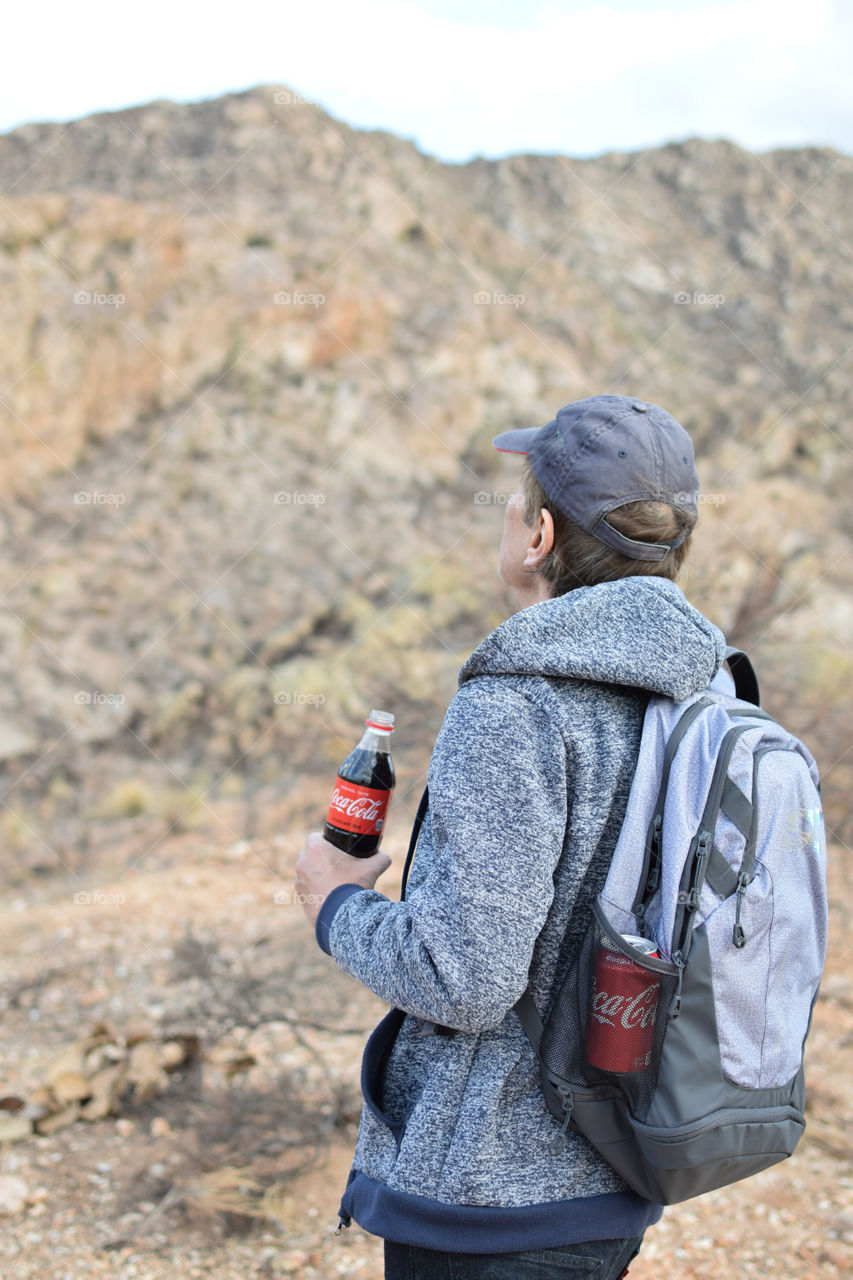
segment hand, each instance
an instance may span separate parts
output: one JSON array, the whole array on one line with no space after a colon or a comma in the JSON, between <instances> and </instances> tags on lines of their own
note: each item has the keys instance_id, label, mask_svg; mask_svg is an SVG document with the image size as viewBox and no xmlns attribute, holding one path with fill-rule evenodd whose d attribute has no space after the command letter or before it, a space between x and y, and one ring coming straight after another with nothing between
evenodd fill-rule
<instances>
[{"instance_id":1,"label":"hand","mask_svg":"<svg viewBox=\"0 0 853 1280\"><path fill-rule=\"evenodd\" d=\"M366 858L357 858L343 852L324 838L321 832L310 832L297 859L295 871L295 886L297 897L310 923L314 924L325 899L334 888L342 884L358 884L372 890L378 877L391 866L391 858L381 850Z\"/></svg>"}]
</instances>

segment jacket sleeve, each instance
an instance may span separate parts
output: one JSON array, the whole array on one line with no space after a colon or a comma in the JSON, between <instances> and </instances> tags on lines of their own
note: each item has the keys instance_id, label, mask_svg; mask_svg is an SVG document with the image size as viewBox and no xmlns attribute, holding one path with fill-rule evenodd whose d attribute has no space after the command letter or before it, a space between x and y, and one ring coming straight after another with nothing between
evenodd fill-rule
<instances>
[{"instance_id":1,"label":"jacket sleeve","mask_svg":"<svg viewBox=\"0 0 853 1280\"><path fill-rule=\"evenodd\" d=\"M534 946L553 899L553 873L563 848L567 807L566 746L542 709L497 679L465 683L452 701L435 746L429 770L432 859L428 870L401 904L375 891L345 885L328 898L317 922L317 938L339 966L390 1004L426 1020L477 1033L499 1024L525 989Z\"/></svg>"}]
</instances>

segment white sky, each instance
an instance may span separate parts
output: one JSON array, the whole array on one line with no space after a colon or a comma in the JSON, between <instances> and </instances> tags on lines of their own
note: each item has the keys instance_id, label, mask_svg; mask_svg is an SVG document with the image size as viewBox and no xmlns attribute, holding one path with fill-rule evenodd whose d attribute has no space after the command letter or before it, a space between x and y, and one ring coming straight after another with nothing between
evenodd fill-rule
<instances>
[{"instance_id":1,"label":"white sky","mask_svg":"<svg viewBox=\"0 0 853 1280\"><path fill-rule=\"evenodd\" d=\"M692 136L727 137L752 150L813 143L853 152L853 0L611 0L606 5L577 0L294 0L246 0L234 5L155 0L126 8L115 0L46 0L38 4L18 4L3 18L5 54L0 85L0 132L32 120L62 120L160 98L189 101L262 84L283 84L355 127L378 127L411 138L424 150L450 161L524 151L586 155L608 150L628 150Z\"/></svg>"}]
</instances>

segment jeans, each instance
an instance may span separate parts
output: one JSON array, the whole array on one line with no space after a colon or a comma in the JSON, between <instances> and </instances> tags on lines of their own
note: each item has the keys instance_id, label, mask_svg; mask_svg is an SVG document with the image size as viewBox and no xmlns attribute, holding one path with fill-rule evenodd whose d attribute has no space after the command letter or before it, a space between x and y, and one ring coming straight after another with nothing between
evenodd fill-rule
<instances>
[{"instance_id":1,"label":"jeans","mask_svg":"<svg viewBox=\"0 0 853 1280\"><path fill-rule=\"evenodd\" d=\"M643 1236L633 1238L576 1243L558 1247L514 1253L492 1254L449 1253L385 1241L385 1280L582 1280L617 1280L626 1273L629 1263L639 1252Z\"/></svg>"}]
</instances>

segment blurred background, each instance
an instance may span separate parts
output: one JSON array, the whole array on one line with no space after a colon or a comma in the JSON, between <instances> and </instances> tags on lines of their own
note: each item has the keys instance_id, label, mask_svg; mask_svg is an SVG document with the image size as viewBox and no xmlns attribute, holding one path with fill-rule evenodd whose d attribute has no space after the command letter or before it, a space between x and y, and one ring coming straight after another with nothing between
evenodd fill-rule
<instances>
[{"instance_id":1,"label":"blurred background","mask_svg":"<svg viewBox=\"0 0 853 1280\"><path fill-rule=\"evenodd\" d=\"M610 391L662 403L695 439L703 496L684 591L757 665L765 706L811 746L822 772L833 902L833 949L811 1043L811 1130L791 1166L667 1213L631 1271L713 1277L736 1255L748 1274L849 1275L853 1266L848 1079L853 1038L846 929L853 832L853 649L850 372L853 365L853 243L849 13L841 4L555 4L530 8L422 3L302 9L246 4L234 25L154 4L135 24L98 4L48 13L51 38L41 76L22 58L0 91L0 543L0 870L2 877L0 1179L2 1275L232 1275L381 1276L381 1243L354 1227L340 1242L331 1235L355 1140L362 1039L385 1009L321 954L292 891L292 866L306 831L322 825L334 774L373 706L394 711L398 785L384 845L395 864L379 886L393 898L434 738L466 655L516 606L495 575L501 520L520 468L490 446L498 430L545 423L568 401ZM44 42L43 11L14 18L20 48Z\"/></svg>"}]
</instances>

